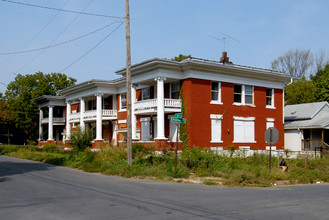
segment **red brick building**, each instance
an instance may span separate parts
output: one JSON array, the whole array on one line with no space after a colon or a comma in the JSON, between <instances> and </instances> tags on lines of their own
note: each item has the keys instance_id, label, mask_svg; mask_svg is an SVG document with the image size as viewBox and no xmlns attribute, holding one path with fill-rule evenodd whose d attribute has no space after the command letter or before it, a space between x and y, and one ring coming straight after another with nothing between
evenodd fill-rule
<instances>
[{"instance_id":1,"label":"red brick building","mask_svg":"<svg viewBox=\"0 0 329 220\"><path fill-rule=\"evenodd\" d=\"M267 145L264 139L264 134L267 128L274 126L278 129L280 137L275 147L283 150L284 142L284 125L283 116L284 90L285 84L289 82L290 78L282 73L264 69L235 65L228 61L228 57L224 57L226 62L212 61L194 58L190 58L180 61L156 58L131 66L132 98L132 137L135 142L147 143L165 146L170 144L176 140L176 125L169 120L176 114L181 112L183 98L188 117L187 119L189 142L190 146L211 147L224 147L232 145L241 149L266 149ZM123 77L116 80L109 81L103 80L92 80L65 89L60 92L65 98L66 106L66 138L68 139L72 128L78 125L82 127L88 126L94 130L95 136L95 143L111 142L115 144L125 141L126 131L126 103L125 68L115 72Z\"/></svg>"}]
</instances>

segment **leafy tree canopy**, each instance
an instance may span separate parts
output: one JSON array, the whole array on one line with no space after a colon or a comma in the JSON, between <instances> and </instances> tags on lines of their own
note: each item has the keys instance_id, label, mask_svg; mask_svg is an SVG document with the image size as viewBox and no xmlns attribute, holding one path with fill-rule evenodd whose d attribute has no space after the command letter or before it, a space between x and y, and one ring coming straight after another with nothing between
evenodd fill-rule
<instances>
[{"instance_id":1,"label":"leafy tree canopy","mask_svg":"<svg viewBox=\"0 0 329 220\"><path fill-rule=\"evenodd\" d=\"M285 91L285 98L286 104L290 105L293 104L298 104L316 102L315 93L316 88L312 81L307 80L305 79L307 78L303 77L302 78L286 86Z\"/></svg>"},{"instance_id":2,"label":"leafy tree canopy","mask_svg":"<svg viewBox=\"0 0 329 220\"><path fill-rule=\"evenodd\" d=\"M328 101L329 103L329 65L326 65L324 69L322 70L320 69L316 74L316 75L311 77L311 79L315 86L315 96L318 101Z\"/></svg>"},{"instance_id":3,"label":"leafy tree canopy","mask_svg":"<svg viewBox=\"0 0 329 220\"><path fill-rule=\"evenodd\" d=\"M181 61L188 58L191 58L191 55L187 55L179 54L179 56L177 57L175 57L171 60L177 61Z\"/></svg>"},{"instance_id":4,"label":"leafy tree canopy","mask_svg":"<svg viewBox=\"0 0 329 220\"><path fill-rule=\"evenodd\" d=\"M57 95L58 91L67 87L74 85L76 79L68 77L64 74L60 73L56 73L44 74L41 72L36 72L35 74L31 74L23 75L20 74L16 76L15 80L9 83L5 95L7 104L12 117L15 118L16 127L21 129L26 135L30 135L29 139L35 139L37 133L38 127L38 108L37 104L31 101L31 100L44 95Z\"/></svg>"}]
</instances>

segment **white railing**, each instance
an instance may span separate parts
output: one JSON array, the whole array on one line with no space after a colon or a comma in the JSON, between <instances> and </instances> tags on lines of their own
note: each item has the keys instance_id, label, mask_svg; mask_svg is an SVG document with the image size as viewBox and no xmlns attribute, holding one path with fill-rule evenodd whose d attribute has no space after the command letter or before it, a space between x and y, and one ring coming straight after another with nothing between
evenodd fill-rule
<instances>
[{"instance_id":1,"label":"white railing","mask_svg":"<svg viewBox=\"0 0 329 220\"><path fill-rule=\"evenodd\" d=\"M150 99L148 100L138 101L134 103L134 105L135 111L142 110L150 109L155 108L157 108L157 99ZM177 108L181 108L181 100L179 99L164 99L164 106L167 107Z\"/></svg>"},{"instance_id":2,"label":"white railing","mask_svg":"<svg viewBox=\"0 0 329 220\"><path fill-rule=\"evenodd\" d=\"M70 114L70 118L69 116L70 120L71 121L79 121L80 119L80 113L78 112L79 113L74 113Z\"/></svg>"},{"instance_id":3,"label":"white railing","mask_svg":"<svg viewBox=\"0 0 329 220\"><path fill-rule=\"evenodd\" d=\"M54 117L53 120L54 123L65 123L65 118L59 117ZM49 123L49 118L43 118L42 121L43 125L45 122L45 124Z\"/></svg>"},{"instance_id":4,"label":"white railing","mask_svg":"<svg viewBox=\"0 0 329 220\"><path fill-rule=\"evenodd\" d=\"M147 99L149 100L144 100L135 102L134 105L135 110L140 110L149 109L157 107L157 99Z\"/></svg>"},{"instance_id":5,"label":"white railing","mask_svg":"<svg viewBox=\"0 0 329 220\"><path fill-rule=\"evenodd\" d=\"M181 100L179 99L167 99L163 100L165 101L165 107L175 107L180 108L181 106Z\"/></svg>"},{"instance_id":6,"label":"white railing","mask_svg":"<svg viewBox=\"0 0 329 220\"><path fill-rule=\"evenodd\" d=\"M92 110L88 111L85 111L83 114L83 118L86 119L96 119L97 117L97 110ZM102 117L117 117L117 110L109 110L103 109L102 112Z\"/></svg>"},{"instance_id":7,"label":"white railing","mask_svg":"<svg viewBox=\"0 0 329 220\"><path fill-rule=\"evenodd\" d=\"M107 117L117 117L117 110L102 110L102 116Z\"/></svg>"},{"instance_id":8,"label":"white railing","mask_svg":"<svg viewBox=\"0 0 329 220\"><path fill-rule=\"evenodd\" d=\"M83 119L92 119L97 117L97 111L95 110L88 110L90 111L85 111L83 114Z\"/></svg>"}]
</instances>

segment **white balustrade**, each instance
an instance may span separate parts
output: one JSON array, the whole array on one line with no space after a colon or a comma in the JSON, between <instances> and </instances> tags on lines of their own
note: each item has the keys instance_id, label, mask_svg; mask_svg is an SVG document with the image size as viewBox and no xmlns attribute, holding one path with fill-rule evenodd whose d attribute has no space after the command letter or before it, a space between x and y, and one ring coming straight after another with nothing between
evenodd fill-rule
<instances>
[{"instance_id":1,"label":"white balustrade","mask_svg":"<svg viewBox=\"0 0 329 220\"><path fill-rule=\"evenodd\" d=\"M144 100L135 102L135 106L134 104L135 110L140 110L149 109L157 107L157 99L147 99L149 100Z\"/></svg>"},{"instance_id":2,"label":"white balustrade","mask_svg":"<svg viewBox=\"0 0 329 220\"><path fill-rule=\"evenodd\" d=\"M53 120L53 122L58 123L65 123L65 118L59 117L54 117ZM48 124L49 122L49 118L43 118L42 120L42 124Z\"/></svg>"},{"instance_id":3,"label":"white balustrade","mask_svg":"<svg viewBox=\"0 0 329 220\"><path fill-rule=\"evenodd\" d=\"M163 100L165 101L165 107L175 107L180 108L181 106L181 100L179 99L167 99Z\"/></svg>"},{"instance_id":4,"label":"white balustrade","mask_svg":"<svg viewBox=\"0 0 329 220\"><path fill-rule=\"evenodd\" d=\"M102 116L109 117L117 117L117 110L102 110Z\"/></svg>"},{"instance_id":5,"label":"white balustrade","mask_svg":"<svg viewBox=\"0 0 329 220\"><path fill-rule=\"evenodd\" d=\"M144 110L153 108L157 108L157 99L149 99L147 100L137 101L134 106L136 111L140 110ZM164 99L164 106L167 107L177 108L181 108L181 100L179 99Z\"/></svg>"},{"instance_id":6,"label":"white balustrade","mask_svg":"<svg viewBox=\"0 0 329 220\"><path fill-rule=\"evenodd\" d=\"M80 119L80 113L79 112L77 113L72 113L69 118L70 121L79 121Z\"/></svg>"}]
</instances>

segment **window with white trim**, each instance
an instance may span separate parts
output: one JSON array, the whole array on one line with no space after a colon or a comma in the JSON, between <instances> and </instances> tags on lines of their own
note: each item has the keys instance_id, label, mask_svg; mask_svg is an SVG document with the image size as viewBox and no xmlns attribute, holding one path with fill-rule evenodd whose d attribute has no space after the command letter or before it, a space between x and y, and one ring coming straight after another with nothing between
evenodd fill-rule
<instances>
[{"instance_id":1,"label":"window with white trim","mask_svg":"<svg viewBox=\"0 0 329 220\"><path fill-rule=\"evenodd\" d=\"M126 93L122 93L121 95L120 93L120 109L126 109Z\"/></svg>"},{"instance_id":2,"label":"window with white trim","mask_svg":"<svg viewBox=\"0 0 329 220\"><path fill-rule=\"evenodd\" d=\"M266 122L266 129L271 128L269 127L274 127L274 119L270 119L268 118Z\"/></svg>"},{"instance_id":3,"label":"window with white trim","mask_svg":"<svg viewBox=\"0 0 329 220\"><path fill-rule=\"evenodd\" d=\"M240 104L245 105L245 104L249 105L253 105L254 88L253 86L245 85L241 85L235 84L234 87L234 103L236 104Z\"/></svg>"},{"instance_id":4,"label":"window with white trim","mask_svg":"<svg viewBox=\"0 0 329 220\"><path fill-rule=\"evenodd\" d=\"M142 100L145 100L150 99L150 87L146 87L148 88L143 88L141 91L141 96Z\"/></svg>"},{"instance_id":5,"label":"window with white trim","mask_svg":"<svg viewBox=\"0 0 329 220\"><path fill-rule=\"evenodd\" d=\"M179 82L174 82L170 84L170 98L173 99L179 99L180 97L180 82L178 81Z\"/></svg>"},{"instance_id":6,"label":"window with white trim","mask_svg":"<svg viewBox=\"0 0 329 220\"><path fill-rule=\"evenodd\" d=\"M221 121L223 117L223 115L210 114L211 124L211 142L214 143L222 143L221 136L222 130Z\"/></svg>"},{"instance_id":7,"label":"window with white trim","mask_svg":"<svg viewBox=\"0 0 329 220\"><path fill-rule=\"evenodd\" d=\"M268 88L266 88L266 106L269 107L274 107L274 89Z\"/></svg>"},{"instance_id":8,"label":"window with white trim","mask_svg":"<svg viewBox=\"0 0 329 220\"><path fill-rule=\"evenodd\" d=\"M248 118L238 117L234 117L234 142L255 142L255 121L254 123L255 118L253 117Z\"/></svg>"},{"instance_id":9,"label":"window with white trim","mask_svg":"<svg viewBox=\"0 0 329 220\"><path fill-rule=\"evenodd\" d=\"M211 103L221 103L221 83L219 82L212 81L211 84Z\"/></svg>"}]
</instances>

